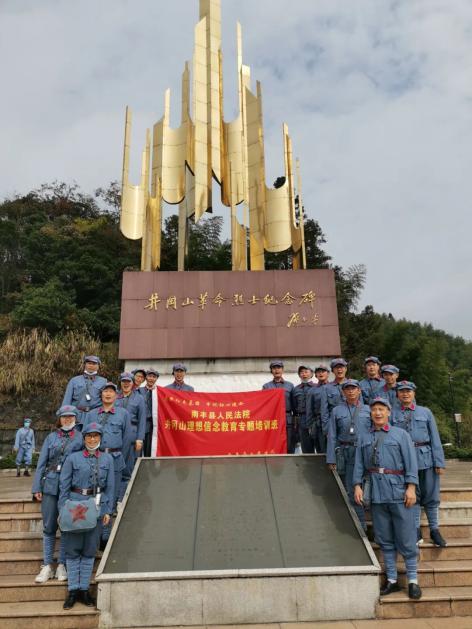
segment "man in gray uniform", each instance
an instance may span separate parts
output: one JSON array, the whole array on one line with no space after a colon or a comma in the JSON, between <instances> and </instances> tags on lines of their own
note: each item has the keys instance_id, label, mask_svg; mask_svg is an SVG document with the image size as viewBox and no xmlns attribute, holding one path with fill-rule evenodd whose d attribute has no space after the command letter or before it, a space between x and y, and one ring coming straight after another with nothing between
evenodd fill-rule
<instances>
[{"instance_id":1,"label":"man in gray uniform","mask_svg":"<svg viewBox=\"0 0 472 629\"><path fill-rule=\"evenodd\" d=\"M153 426L153 415L152 411L153 409L152 400L153 392L157 385L157 381L159 377L159 372L153 368L151 368L146 371L146 381L145 386L137 389L138 392L144 397L146 410L146 416L145 435L143 447L143 457L151 457Z\"/></svg>"},{"instance_id":2,"label":"man in gray uniform","mask_svg":"<svg viewBox=\"0 0 472 629\"><path fill-rule=\"evenodd\" d=\"M389 424L390 404L385 398L376 397L370 403L372 427L369 431L361 435L357 447L352 481L354 488L354 500L359 505L364 505L365 494L362 483L367 479L370 484L372 522L376 540L381 548L384 560L387 582L380 592L384 596L400 590L397 578L397 553L401 554L404 560L408 581L408 594L411 599L420 599L422 594L417 577L417 553L415 527L415 516L416 490L418 483L418 467L412 441L406 432Z\"/></svg>"},{"instance_id":3,"label":"man in gray uniform","mask_svg":"<svg viewBox=\"0 0 472 629\"><path fill-rule=\"evenodd\" d=\"M193 392L194 388L192 386L185 384L184 380L187 370L186 366L182 363L175 363L173 367L172 373L174 377L174 382L166 386L165 388L182 391L186 391Z\"/></svg>"},{"instance_id":4,"label":"man in gray uniform","mask_svg":"<svg viewBox=\"0 0 472 629\"><path fill-rule=\"evenodd\" d=\"M380 377L380 370L381 362L379 358L375 356L368 356L364 361L364 366L366 377L360 381L360 385L362 392L364 403L368 405L372 399L381 394L381 389L386 382Z\"/></svg>"},{"instance_id":5,"label":"man in gray uniform","mask_svg":"<svg viewBox=\"0 0 472 629\"><path fill-rule=\"evenodd\" d=\"M392 424L407 431L412 439L415 448L419 472L419 499L415 508L417 535L419 545L423 541L420 524L421 506L423 506L428 520L431 541L438 547L448 546L439 530L440 476L444 471L445 465L444 453L435 419L429 408L416 405L415 392L416 386L413 382L402 381L397 384L397 393L401 406L393 411Z\"/></svg>"},{"instance_id":6,"label":"man in gray uniform","mask_svg":"<svg viewBox=\"0 0 472 629\"><path fill-rule=\"evenodd\" d=\"M344 358L339 357L332 360L330 364L331 369L334 375L334 381L328 383L322 390L320 403L321 409L321 420L323 433L326 437L328 432L330 416L333 409L345 399L342 390L342 385L346 380L346 376L348 363Z\"/></svg>"},{"instance_id":7,"label":"man in gray uniform","mask_svg":"<svg viewBox=\"0 0 472 629\"><path fill-rule=\"evenodd\" d=\"M77 420L77 424L79 429L85 424L89 413L93 410L101 406L101 390L106 383L106 379L98 374L101 362L99 357L94 355L88 355L84 357L84 370L83 374L73 377L69 382L67 386L61 406L72 405L78 409L79 413Z\"/></svg>"},{"instance_id":8,"label":"man in gray uniform","mask_svg":"<svg viewBox=\"0 0 472 629\"><path fill-rule=\"evenodd\" d=\"M273 360L270 364L270 370L273 376L273 380L264 384L262 388L263 390L274 389L283 389L285 392L286 418L287 449L287 453L292 454L294 453L297 435L297 427L294 425L292 409L292 393L294 386L291 382L284 380L283 376L284 364L282 360Z\"/></svg>"},{"instance_id":9,"label":"man in gray uniform","mask_svg":"<svg viewBox=\"0 0 472 629\"><path fill-rule=\"evenodd\" d=\"M314 442L314 449L317 454L322 454L326 453L326 434L323 434L321 418L321 402L324 390L328 383L329 373L329 367L324 364L320 364L315 367L315 376L319 382L309 389L307 403L307 424L309 432Z\"/></svg>"},{"instance_id":10,"label":"man in gray uniform","mask_svg":"<svg viewBox=\"0 0 472 629\"><path fill-rule=\"evenodd\" d=\"M300 378L301 382L293 388L292 395L292 404L293 410L299 429L299 434L302 452L310 454L314 453L315 444L314 440L309 431L308 424L308 402L312 388L316 386L312 381L313 371L310 366L300 365L298 369L298 374Z\"/></svg>"}]
</instances>

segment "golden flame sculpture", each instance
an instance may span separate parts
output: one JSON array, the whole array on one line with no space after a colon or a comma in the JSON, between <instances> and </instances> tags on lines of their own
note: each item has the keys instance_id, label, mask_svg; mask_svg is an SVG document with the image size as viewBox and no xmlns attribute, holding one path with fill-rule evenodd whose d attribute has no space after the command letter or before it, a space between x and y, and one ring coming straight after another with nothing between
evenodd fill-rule
<instances>
[{"instance_id":1,"label":"golden flame sculpture","mask_svg":"<svg viewBox=\"0 0 472 629\"><path fill-rule=\"evenodd\" d=\"M195 28L195 43L193 60L192 111L190 107L190 67L186 62L182 78L182 103L180 128L170 128L170 89L165 92L164 116L154 125L152 137L147 130L145 147L142 153L141 180L138 186L129 183L129 167L131 124L131 111L127 106L126 113L122 184L121 231L126 237L134 240L142 238L141 270L146 271L157 270L160 266L162 215L162 202L179 205L178 270L184 270L188 241L188 220L193 216L196 222L212 207L212 178L221 186L221 202L231 210L232 270L247 270L247 235L249 231L250 270L264 270L264 252L280 252L292 248L293 268L306 268L306 262L299 164L297 159L297 191L300 216L296 217L294 172L291 141L287 126L283 125L285 168L285 183L279 188L266 187L261 87L258 81L255 95L251 90L250 68L243 63L241 25L237 24L237 42L239 93L239 115L233 122L225 122L223 118L223 82L221 40L221 0L200 0L200 20ZM243 203L243 225L237 218L236 207Z\"/></svg>"}]
</instances>

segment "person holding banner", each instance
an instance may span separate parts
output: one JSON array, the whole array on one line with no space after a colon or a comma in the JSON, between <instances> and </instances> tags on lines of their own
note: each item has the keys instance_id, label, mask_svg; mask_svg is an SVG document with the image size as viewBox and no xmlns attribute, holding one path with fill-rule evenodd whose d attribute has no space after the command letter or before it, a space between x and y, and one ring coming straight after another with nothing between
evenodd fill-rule
<instances>
[{"instance_id":1,"label":"person holding banner","mask_svg":"<svg viewBox=\"0 0 472 629\"><path fill-rule=\"evenodd\" d=\"M154 427L153 414L153 392L156 388L159 376L159 372L153 368L146 370L145 386L138 389L139 393L143 396L145 403L146 415L145 434L143 448L143 457L149 457L151 456L153 429Z\"/></svg>"},{"instance_id":2,"label":"person holding banner","mask_svg":"<svg viewBox=\"0 0 472 629\"><path fill-rule=\"evenodd\" d=\"M166 388L182 391L186 391L193 392L194 388L192 386L185 384L184 380L187 370L186 366L181 363L175 363L173 367L172 373L174 377L174 382L166 386Z\"/></svg>"},{"instance_id":3,"label":"person holding banner","mask_svg":"<svg viewBox=\"0 0 472 629\"><path fill-rule=\"evenodd\" d=\"M286 421L287 445L287 454L293 454L294 452L297 439L297 427L294 422L292 407L292 392L295 386L290 382L283 379L284 363L280 360L274 360L269 363L270 370L273 376L273 380L264 384L262 387L263 390L278 389L284 389L285 393Z\"/></svg>"}]
</instances>

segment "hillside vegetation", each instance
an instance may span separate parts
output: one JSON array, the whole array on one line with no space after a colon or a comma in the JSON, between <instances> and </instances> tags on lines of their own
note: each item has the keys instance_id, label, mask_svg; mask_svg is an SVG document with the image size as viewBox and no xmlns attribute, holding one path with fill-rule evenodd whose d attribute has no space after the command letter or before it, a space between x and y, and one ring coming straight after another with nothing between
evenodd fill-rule
<instances>
[{"instance_id":1,"label":"hillside vegetation","mask_svg":"<svg viewBox=\"0 0 472 629\"><path fill-rule=\"evenodd\" d=\"M13 425L26 415L49 422L61 398L67 380L79 370L83 352L99 353L104 360L103 372L114 380L122 367L117 357L122 272L126 269L140 270L140 242L126 240L119 231L119 190L116 182L88 196L77 187L56 182L24 195L3 201L0 205L0 388L0 425ZM319 223L308 218L305 222L308 268L334 268L336 280L338 307L343 354L350 361L350 376L361 376L363 357L373 354L401 369L401 378L414 380L418 386L418 402L432 408L438 419L443 440L455 443L454 412L463 414L461 429L463 446L472 448L472 343L422 323L396 319L394 314L377 314L372 305L358 313L356 309L366 278L366 269L358 261L347 269L336 266L325 249L326 241ZM222 217L210 216L196 225L191 223L189 253L186 263L187 270L226 270L231 268L230 243L222 238ZM177 262L177 216L166 218L162 235L162 270L175 270ZM290 269L290 254L267 254L267 268Z\"/></svg>"}]
</instances>

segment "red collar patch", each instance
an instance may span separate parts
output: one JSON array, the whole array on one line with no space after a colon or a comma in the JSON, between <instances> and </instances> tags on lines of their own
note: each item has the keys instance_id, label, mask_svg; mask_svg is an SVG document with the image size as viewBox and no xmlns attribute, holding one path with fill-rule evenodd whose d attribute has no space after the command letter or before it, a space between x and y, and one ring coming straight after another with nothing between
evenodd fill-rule
<instances>
[{"instance_id":1,"label":"red collar patch","mask_svg":"<svg viewBox=\"0 0 472 629\"><path fill-rule=\"evenodd\" d=\"M109 411L105 411L105 410L102 406L99 410L98 413L101 414L107 412L113 414L115 413L115 407L113 406Z\"/></svg>"}]
</instances>

